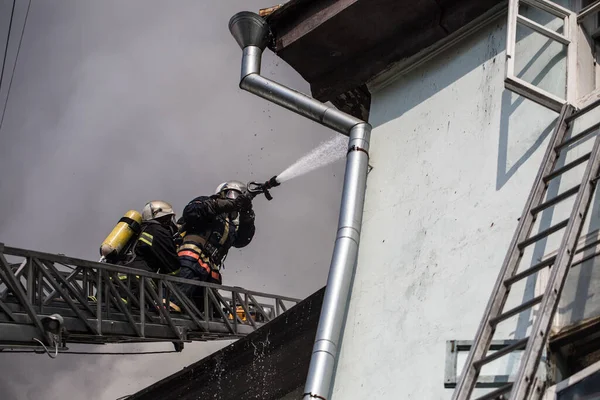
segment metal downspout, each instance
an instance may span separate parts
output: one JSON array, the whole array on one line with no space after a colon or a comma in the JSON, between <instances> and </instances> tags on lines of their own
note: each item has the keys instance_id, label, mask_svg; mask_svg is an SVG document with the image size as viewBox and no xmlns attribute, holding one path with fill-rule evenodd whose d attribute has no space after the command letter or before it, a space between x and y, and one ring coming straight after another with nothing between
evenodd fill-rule
<instances>
[{"instance_id":1,"label":"metal downspout","mask_svg":"<svg viewBox=\"0 0 600 400\"><path fill-rule=\"evenodd\" d=\"M249 12L240 12L232 17L229 23L230 31L243 51L240 86L243 89L339 132L349 136L348 150L337 234L326 288L303 397L304 400L328 399L331 394L334 371L338 357L343 325L349 302L351 281L356 267L363 211L369 157L368 153L371 128L370 124L326 105L310 97L261 76L260 72L262 52L266 48L270 35L269 25L257 14Z\"/></svg>"}]
</instances>

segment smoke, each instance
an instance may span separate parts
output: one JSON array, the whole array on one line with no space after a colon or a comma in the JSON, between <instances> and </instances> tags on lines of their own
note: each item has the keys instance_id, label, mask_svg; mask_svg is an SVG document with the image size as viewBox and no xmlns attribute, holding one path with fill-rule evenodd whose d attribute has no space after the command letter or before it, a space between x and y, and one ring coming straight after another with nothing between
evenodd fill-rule
<instances>
[{"instance_id":1,"label":"smoke","mask_svg":"<svg viewBox=\"0 0 600 400\"><path fill-rule=\"evenodd\" d=\"M99 243L127 209L140 209L148 200L161 199L171 202L178 214L192 197L211 193L220 182L231 179L264 181L332 134L328 130L238 89L241 52L226 28L228 20L236 11L253 10L272 5L263 1L201 2L189 0L165 3L157 0L101 1L64 0L60 2L33 1L0 139L0 242L13 246L97 260ZM344 164L339 162L275 190L272 203L259 196L255 202L257 232L250 246L230 253L223 275L226 284L303 298L325 285L335 233ZM40 355L0 355L0 390L6 400L75 398L113 399L138 390L227 344L222 342L187 345L183 353L151 356L60 356L55 361ZM306 92L309 86L289 67L267 52L262 68L269 77ZM26 2L19 2L13 26L20 34ZM101 346L100 351L131 351L131 345ZM15 33L8 53L7 68L12 66L16 49ZM170 344L136 346L148 350L170 350ZM2 1L0 16L8 15L12 3ZM1 17L0 31L6 32L8 20ZM7 94L3 87L0 100Z\"/></svg>"}]
</instances>

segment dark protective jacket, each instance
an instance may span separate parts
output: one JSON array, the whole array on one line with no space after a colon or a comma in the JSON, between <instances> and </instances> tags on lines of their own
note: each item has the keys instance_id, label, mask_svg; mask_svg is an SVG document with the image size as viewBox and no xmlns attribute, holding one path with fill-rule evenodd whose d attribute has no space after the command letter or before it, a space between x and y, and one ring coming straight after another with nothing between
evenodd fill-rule
<instances>
[{"instance_id":1,"label":"dark protective jacket","mask_svg":"<svg viewBox=\"0 0 600 400\"><path fill-rule=\"evenodd\" d=\"M141 233L138 238L134 248L135 258L125 265L141 269L152 272L167 274L173 273L179 270L180 266L177 254L177 249L173 237L175 233L174 229L168 227L155 221L146 221L141 224Z\"/></svg>"},{"instance_id":2,"label":"dark protective jacket","mask_svg":"<svg viewBox=\"0 0 600 400\"><path fill-rule=\"evenodd\" d=\"M184 208L182 216L178 223L185 224L185 234L183 238L183 242L179 248L180 265L194 268L196 263L206 270L219 270L228 252L231 247L241 248L247 246L253 238L255 231L255 215L252 209L238 211L238 207L234 200L221 198L217 195L211 196L201 196L194 199Z\"/></svg>"}]
</instances>

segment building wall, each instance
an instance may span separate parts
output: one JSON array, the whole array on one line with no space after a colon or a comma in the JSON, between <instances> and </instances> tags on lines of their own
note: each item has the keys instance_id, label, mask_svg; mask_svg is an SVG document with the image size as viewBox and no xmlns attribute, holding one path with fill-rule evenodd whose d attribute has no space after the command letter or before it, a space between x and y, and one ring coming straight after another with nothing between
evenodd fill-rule
<instances>
[{"instance_id":1,"label":"building wall","mask_svg":"<svg viewBox=\"0 0 600 400\"><path fill-rule=\"evenodd\" d=\"M333 399L449 399L453 390L444 388L445 345L447 340L472 340L546 148L557 114L504 89L505 19L501 19L426 65L373 94L370 119L374 127L370 155L373 168L369 175L359 258L334 385ZM558 92L565 73L560 61L561 51L537 36L521 32L517 53L524 63L516 65L520 75ZM530 314L525 313L500 325L495 339L523 338L528 334ZM535 295L535 277L512 289L509 305ZM523 268L552 249L553 240L532 246L524 256ZM509 358L483 373L509 373L514 369L516 358ZM542 215L535 229L545 228L560 219L558 213L550 210ZM549 188L551 193L572 182L565 180Z\"/></svg>"}]
</instances>

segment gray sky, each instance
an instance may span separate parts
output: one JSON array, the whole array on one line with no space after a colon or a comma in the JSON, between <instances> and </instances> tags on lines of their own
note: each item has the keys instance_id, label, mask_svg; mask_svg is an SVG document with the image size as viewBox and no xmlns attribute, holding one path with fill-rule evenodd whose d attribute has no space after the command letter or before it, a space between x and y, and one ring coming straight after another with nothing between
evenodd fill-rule
<instances>
[{"instance_id":1,"label":"gray sky","mask_svg":"<svg viewBox=\"0 0 600 400\"><path fill-rule=\"evenodd\" d=\"M162 199L171 202L178 213L194 196L211 193L222 180L267 180L334 133L237 88L241 52L227 30L228 19L236 12L270 6L278 2L267 1L127 0L33 0L0 139L0 241L9 245L97 260L99 244L127 209L141 209L147 200ZM257 229L255 239L247 248L230 252L224 274L225 284L304 298L325 284L335 234L344 167L341 161L273 189L274 200L268 203L263 197L256 199ZM106 356L60 356L55 361L41 355L0 355L0 391L2 399L112 399L138 390L227 344L223 342L191 344L180 354L126 357ZM306 93L310 88L295 71L267 51L263 63L263 74ZM10 76L27 0L18 0L13 35L8 55L6 77ZM95 347L99 351L170 350L170 345L120 345ZM0 0L0 43L4 43L12 1ZM6 96L6 84L0 94L0 106Z\"/></svg>"}]
</instances>

